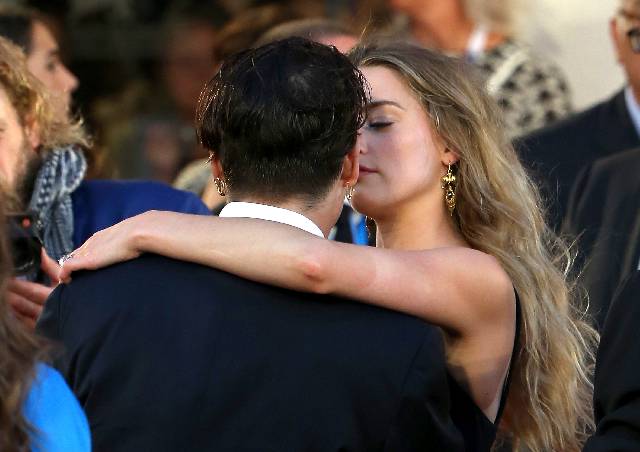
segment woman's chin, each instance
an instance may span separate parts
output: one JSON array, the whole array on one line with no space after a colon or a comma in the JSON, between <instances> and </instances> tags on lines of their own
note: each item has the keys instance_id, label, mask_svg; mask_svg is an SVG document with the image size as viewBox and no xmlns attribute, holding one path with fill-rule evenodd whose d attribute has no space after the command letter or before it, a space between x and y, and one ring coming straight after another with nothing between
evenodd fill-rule
<instances>
[{"instance_id":1,"label":"woman's chin","mask_svg":"<svg viewBox=\"0 0 640 452\"><path fill-rule=\"evenodd\" d=\"M356 192L351 202L352 208L359 213L372 218L376 218L376 212L380 211L382 207L373 199L364 195L365 194L359 194Z\"/></svg>"}]
</instances>

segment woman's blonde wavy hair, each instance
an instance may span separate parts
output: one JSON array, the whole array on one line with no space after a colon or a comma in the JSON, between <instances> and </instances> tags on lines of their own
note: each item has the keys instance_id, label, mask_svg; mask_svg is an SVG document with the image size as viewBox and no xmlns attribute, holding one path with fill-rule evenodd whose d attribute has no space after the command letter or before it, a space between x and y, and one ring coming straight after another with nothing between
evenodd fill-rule
<instances>
[{"instance_id":1,"label":"woman's blonde wavy hair","mask_svg":"<svg viewBox=\"0 0 640 452\"><path fill-rule=\"evenodd\" d=\"M567 247L547 226L541 207L541 199L537 189L523 168L508 138L497 107L485 91L481 82L465 63L410 44L380 42L361 45L349 54L357 66L381 66L391 69L403 79L419 100L430 118L433 127L451 150L460 156L457 166L457 205L454 215L461 234L472 247L496 257L509 275L520 298L522 317L519 352L516 356L504 414L500 426L499 439L509 439L517 450L546 451L577 451L593 428L591 379L598 336L583 314L574 306L568 280L571 259Z\"/></svg>"},{"instance_id":2,"label":"woman's blonde wavy hair","mask_svg":"<svg viewBox=\"0 0 640 452\"><path fill-rule=\"evenodd\" d=\"M46 89L38 79L32 75L27 66L25 55L20 48L7 39L0 37L0 86L4 91L17 112L22 127L35 127L40 139L40 151L42 152L73 144L88 148L89 141L82 127L82 121L71 119L67 113L55 110Z\"/></svg>"}]
</instances>

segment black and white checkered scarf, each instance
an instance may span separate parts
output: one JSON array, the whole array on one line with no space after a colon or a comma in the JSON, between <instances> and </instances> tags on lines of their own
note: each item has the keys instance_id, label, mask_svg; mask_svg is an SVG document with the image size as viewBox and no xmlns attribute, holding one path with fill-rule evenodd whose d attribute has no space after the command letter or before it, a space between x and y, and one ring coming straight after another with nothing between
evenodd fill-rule
<instances>
[{"instance_id":1,"label":"black and white checkered scarf","mask_svg":"<svg viewBox=\"0 0 640 452\"><path fill-rule=\"evenodd\" d=\"M47 152L44 157L42 165L37 175L32 196L29 205L29 210L36 214L35 223L36 229L42 240L49 256L56 260L73 251L73 214L71 194L81 183L85 175L87 168L86 160L81 150L73 145Z\"/></svg>"}]
</instances>

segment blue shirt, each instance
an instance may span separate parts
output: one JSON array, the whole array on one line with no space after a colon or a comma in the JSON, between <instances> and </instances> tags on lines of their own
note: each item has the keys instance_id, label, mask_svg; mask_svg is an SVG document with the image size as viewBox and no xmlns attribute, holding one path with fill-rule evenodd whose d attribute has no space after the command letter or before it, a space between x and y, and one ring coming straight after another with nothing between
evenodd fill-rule
<instances>
[{"instance_id":1,"label":"blue shirt","mask_svg":"<svg viewBox=\"0 0 640 452\"><path fill-rule=\"evenodd\" d=\"M195 194L175 189L167 185L161 183L146 181L89 180L83 182L72 194L72 199L74 218L73 243L76 248L83 244L93 233L111 226L125 219L150 210L160 210L203 215L210 215L211 211L207 207Z\"/></svg>"},{"instance_id":2,"label":"blue shirt","mask_svg":"<svg viewBox=\"0 0 640 452\"><path fill-rule=\"evenodd\" d=\"M31 452L78 452L91 451L91 444L89 428L85 415L76 399L60 374L55 370L43 364L37 364L36 377L32 384L24 406L24 416L36 431L31 439Z\"/></svg>"},{"instance_id":3,"label":"blue shirt","mask_svg":"<svg viewBox=\"0 0 640 452\"><path fill-rule=\"evenodd\" d=\"M640 137L640 106L637 101L630 86L625 88L624 97L625 95L625 103L633 124L635 129Z\"/></svg>"}]
</instances>

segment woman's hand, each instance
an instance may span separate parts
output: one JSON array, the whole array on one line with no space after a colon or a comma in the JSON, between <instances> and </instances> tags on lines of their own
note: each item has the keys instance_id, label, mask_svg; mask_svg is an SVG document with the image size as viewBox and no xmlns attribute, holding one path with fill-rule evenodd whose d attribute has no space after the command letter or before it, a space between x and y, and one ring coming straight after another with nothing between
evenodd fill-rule
<instances>
[{"instance_id":1,"label":"woman's hand","mask_svg":"<svg viewBox=\"0 0 640 452\"><path fill-rule=\"evenodd\" d=\"M122 221L122 222L93 234L82 246L60 260L60 271L58 277L60 282L68 283L72 272L82 270L93 270L101 268L117 263L133 259L139 256L142 252L137 245L138 233L152 222L153 212L147 212Z\"/></svg>"}]
</instances>

